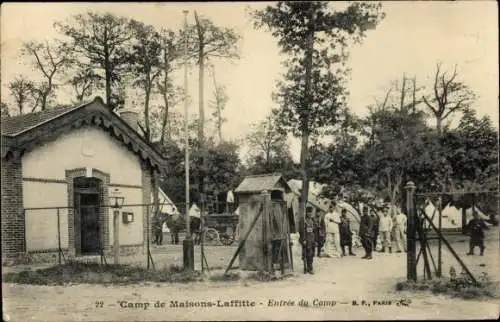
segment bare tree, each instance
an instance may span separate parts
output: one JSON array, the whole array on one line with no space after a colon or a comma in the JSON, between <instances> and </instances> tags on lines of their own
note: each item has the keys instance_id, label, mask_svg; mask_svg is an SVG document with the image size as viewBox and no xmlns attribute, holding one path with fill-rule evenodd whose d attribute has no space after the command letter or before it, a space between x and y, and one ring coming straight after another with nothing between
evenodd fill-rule
<instances>
[{"instance_id":1,"label":"bare tree","mask_svg":"<svg viewBox=\"0 0 500 322\"><path fill-rule=\"evenodd\" d=\"M39 99L41 110L47 109L48 100L53 95L56 88L55 79L56 74L62 73L72 60L71 55L71 51L68 45L59 41L50 45L48 41L42 42L33 42L24 43L21 52L23 56L29 57L33 58L33 64L34 68L41 72L44 79L40 84L36 86L36 91L40 97Z\"/></svg>"},{"instance_id":2,"label":"bare tree","mask_svg":"<svg viewBox=\"0 0 500 322\"><path fill-rule=\"evenodd\" d=\"M429 95L422 96L423 100L431 113L432 113L436 121L436 130L440 135L442 132L442 125L444 120L454 113L465 109L469 107L475 99L476 97L472 90L462 82L457 80L458 74L456 64L452 74L446 72L441 70L441 63L438 62L434 78L433 93Z\"/></svg>"},{"instance_id":3,"label":"bare tree","mask_svg":"<svg viewBox=\"0 0 500 322\"><path fill-rule=\"evenodd\" d=\"M227 120L222 114L229 99L226 93L225 86L217 84L215 73L215 68L216 67L212 66L212 75L214 87L214 100L209 103L214 110L212 115L215 119L215 123L216 129L218 134L219 142L222 142L222 126Z\"/></svg>"}]
</instances>

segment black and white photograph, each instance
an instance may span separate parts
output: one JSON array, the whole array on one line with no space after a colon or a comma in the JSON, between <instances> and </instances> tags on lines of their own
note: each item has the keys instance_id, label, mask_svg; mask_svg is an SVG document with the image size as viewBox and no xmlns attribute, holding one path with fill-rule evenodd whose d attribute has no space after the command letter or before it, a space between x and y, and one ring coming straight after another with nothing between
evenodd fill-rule
<instances>
[{"instance_id":1,"label":"black and white photograph","mask_svg":"<svg viewBox=\"0 0 500 322\"><path fill-rule=\"evenodd\" d=\"M200 2L2 2L0 9L1 35L1 225L2 321L129 321L430 320L498 319L500 314L499 65L498 3L494 1L212 1Z\"/></svg>"}]
</instances>

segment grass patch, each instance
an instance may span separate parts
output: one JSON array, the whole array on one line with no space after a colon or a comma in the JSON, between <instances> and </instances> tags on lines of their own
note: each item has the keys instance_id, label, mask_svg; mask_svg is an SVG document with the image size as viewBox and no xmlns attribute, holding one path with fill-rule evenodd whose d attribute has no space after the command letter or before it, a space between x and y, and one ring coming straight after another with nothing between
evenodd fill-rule
<instances>
[{"instance_id":1,"label":"grass patch","mask_svg":"<svg viewBox=\"0 0 500 322\"><path fill-rule=\"evenodd\" d=\"M90 263L68 262L68 263L47 268L32 271L27 270L16 273L6 273L3 277L4 282L23 284L46 285L83 284L83 283L94 284L131 284L143 282L156 282L185 283L199 281L203 279L202 274L197 271L184 271L181 267L173 265L156 270L147 270L144 268L127 265L101 265L97 263Z\"/></svg>"},{"instance_id":2,"label":"grass patch","mask_svg":"<svg viewBox=\"0 0 500 322\"><path fill-rule=\"evenodd\" d=\"M443 278L437 278L430 280L424 280L415 282L411 281L398 282L396 285L396 291L409 291L413 292L422 291L429 291L435 294L443 294L464 299L487 299L498 298L498 283L493 282L487 273L483 272L477 279L478 284L475 284L469 277L464 274L449 279Z\"/></svg>"},{"instance_id":3,"label":"grass patch","mask_svg":"<svg viewBox=\"0 0 500 322\"><path fill-rule=\"evenodd\" d=\"M222 282L232 281L236 281L241 279L241 276L239 272L229 272L226 274L222 273L215 273L209 277L210 280L215 282L224 281Z\"/></svg>"}]
</instances>

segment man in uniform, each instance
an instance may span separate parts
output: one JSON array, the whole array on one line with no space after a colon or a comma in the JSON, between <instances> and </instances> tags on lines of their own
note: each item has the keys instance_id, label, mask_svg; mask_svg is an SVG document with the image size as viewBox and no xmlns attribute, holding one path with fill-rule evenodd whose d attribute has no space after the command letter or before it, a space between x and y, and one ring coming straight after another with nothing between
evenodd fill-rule
<instances>
[{"instance_id":1,"label":"man in uniform","mask_svg":"<svg viewBox=\"0 0 500 322\"><path fill-rule=\"evenodd\" d=\"M348 247L348 251L350 256L355 256L355 255L352 251L352 233L350 227L350 222L348 218L347 217L347 211L346 209L342 209L341 216L340 232L341 244L342 252L342 256L345 256L345 249L346 245Z\"/></svg>"},{"instance_id":2,"label":"man in uniform","mask_svg":"<svg viewBox=\"0 0 500 322\"><path fill-rule=\"evenodd\" d=\"M376 250L378 236L379 234L379 218L377 214L373 210L369 213L371 213L370 217L372 222L373 227L372 236L372 250Z\"/></svg>"},{"instance_id":3,"label":"man in uniform","mask_svg":"<svg viewBox=\"0 0 500 322\"><path fill-rule=\"evenodd\" d=\"M484 222L479 216L475 209L473 209L473 219L468 223L466 228L468 233L470 237L469 246L469 251L466 255L474 255L474 246L479 246L480 250L480 255L483 256L485 247L484 244L484 229L489 229Z\"/></svg>"},{"instance_id":4,"label":"man in uniform","mask_svg":"<svg viewBox=\"0 0 500 322\"><path fill-rule=\"evenodd\" d=\"M368 207L364 207L362 213L360 221L359 237L360 237L362 245L365 251L365 255L360 258L365 259L372 259L373 241L373 227L374 229L373 221L371 217L368 213Z\"/></svg>"},{"instance_id":5,"label":"man in uniform","mask_svg":"<svg viewBox=\"0 0 500 322\"><path fill-rule=\"evenodd\" d=\"M315 224L316 224L315 231L317 250L317 256L320 257L322 248L323 248L325 241L325 227L323 217L323 215L319 212L316 213Z\"/></svg>"},{"instance_id":6,"label":"man in uniform","mask_svg":"<svg viewBox=\"0 0 500 322\"><path fill-rule=\"evenodd\" d=\"M301 218L299 233L299 241L302 246L302 259L304 262L304 273L314 274L313 269L313 260L315 249L316 244L315 237L315 231L316 225L312 217L311 213L307 212L305 220Z\"/></svg>"}]
</instances>

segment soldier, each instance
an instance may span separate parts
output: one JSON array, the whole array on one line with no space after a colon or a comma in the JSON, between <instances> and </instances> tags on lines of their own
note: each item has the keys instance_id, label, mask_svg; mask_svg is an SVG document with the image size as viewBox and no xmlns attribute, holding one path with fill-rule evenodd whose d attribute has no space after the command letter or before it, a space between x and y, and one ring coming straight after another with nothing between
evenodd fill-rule
<instances>
[{"instance_id":1,"label":"soldier","mask_svg":"<svg viewBox=\"0 0 500 322\"><path fill-rule=\"evenodd\" d=\"M325 227L323 217L322 215L319 211L316 215L315 221L316 225L315 230L316 241L317 249L317 256L320 257L322 248L323 248L325 241Z\"/></svg>"},{"instance_id":2,"label":"soldier","mask_svg":"<svg viewBox=\"0 0 500 322\"><path fill-rule=\"evenodd\" d=\"M369 213L371 213L370 217L372 222L373 227L372 236L372 250L376 250L378 236L379 234L379 218L377 214L373 210Z\"/></svg>"},{"instance_id":3,"label":"soldier","mask_svg":"<svg viewBox=\"0 0 500 322\"><path fill-rule=\"evenodd\" d=\"M392 247L391 234L393 226L393 220L389 215L389 209L388 207L384 207L383 214L379 221L379 234L381 237L382 248L381 252L386 252L387 247L389 251L389 253L392 253Z\"/></svg>"},{"instance_id":4,"label":"soldier","mask_svg":"<svg viewBox=\"0 0 500 322\"><path fill-rule=\"evenodd\" d=\"M315 231L316 225L312 217L311 213L306 213L306 218L301 220L299 230L299 241L302 246L302 259L304 262L304 273L314 274L313 269L313 259L316 245L315 240Z\"/></svg>"},{"instance_id":5,"label":"soldier","mask_svg":"<svg viewBox=\"0 0 500 322\"><path fill-rule=\"evenodd\" d=\"M163 224L163 220L161 215L160 215L153 217L153 229L154 237L153 244L162 245L163 239L163 229L162 231Z\"/></svg>"},{"instance_id":6,"label":"soldier","mask_svg":"<svg viewBox=\"0 0 500 322\"><path fill-rule=\"evenodd\" d=\"M484 229L489 229L484 222L479 216L475 209L473 209L473 219L468 223L466 228L468 233L470 237L469 246L469 251L466 255L474 255L474 246L479 246L480 250L480 255L483 256L485 247L484 244Z\"/></svg>"},{"instance_id":7,"label":"soldier","mask_svg":"<svg viewBox=\"0 0 500 322\"><path fill-rule=\"evenodd\" d=\"M341 216L340 233L342 253L342 256L345 256L345 249L346 245L348 247L348 251L350 256L355 256L355 255L352 251L352 232L351 232L349 219L347 217L347 211L346 209L342 209Z\"/></svg>"},{"instance_id":8,"label":"soldier","mask_svg":"<svg viewBox=\"0 0 500 322\"><path fill-rule=\"evenodd\" d=\"M372 259L373 241L373 233L374 225L373 220L368 213L368 208L365 207L362 212L360 223L359 236L361 240L362 245L365 251L365 255L360 258L365 259Z\"/></svg>"}]
</instances>

